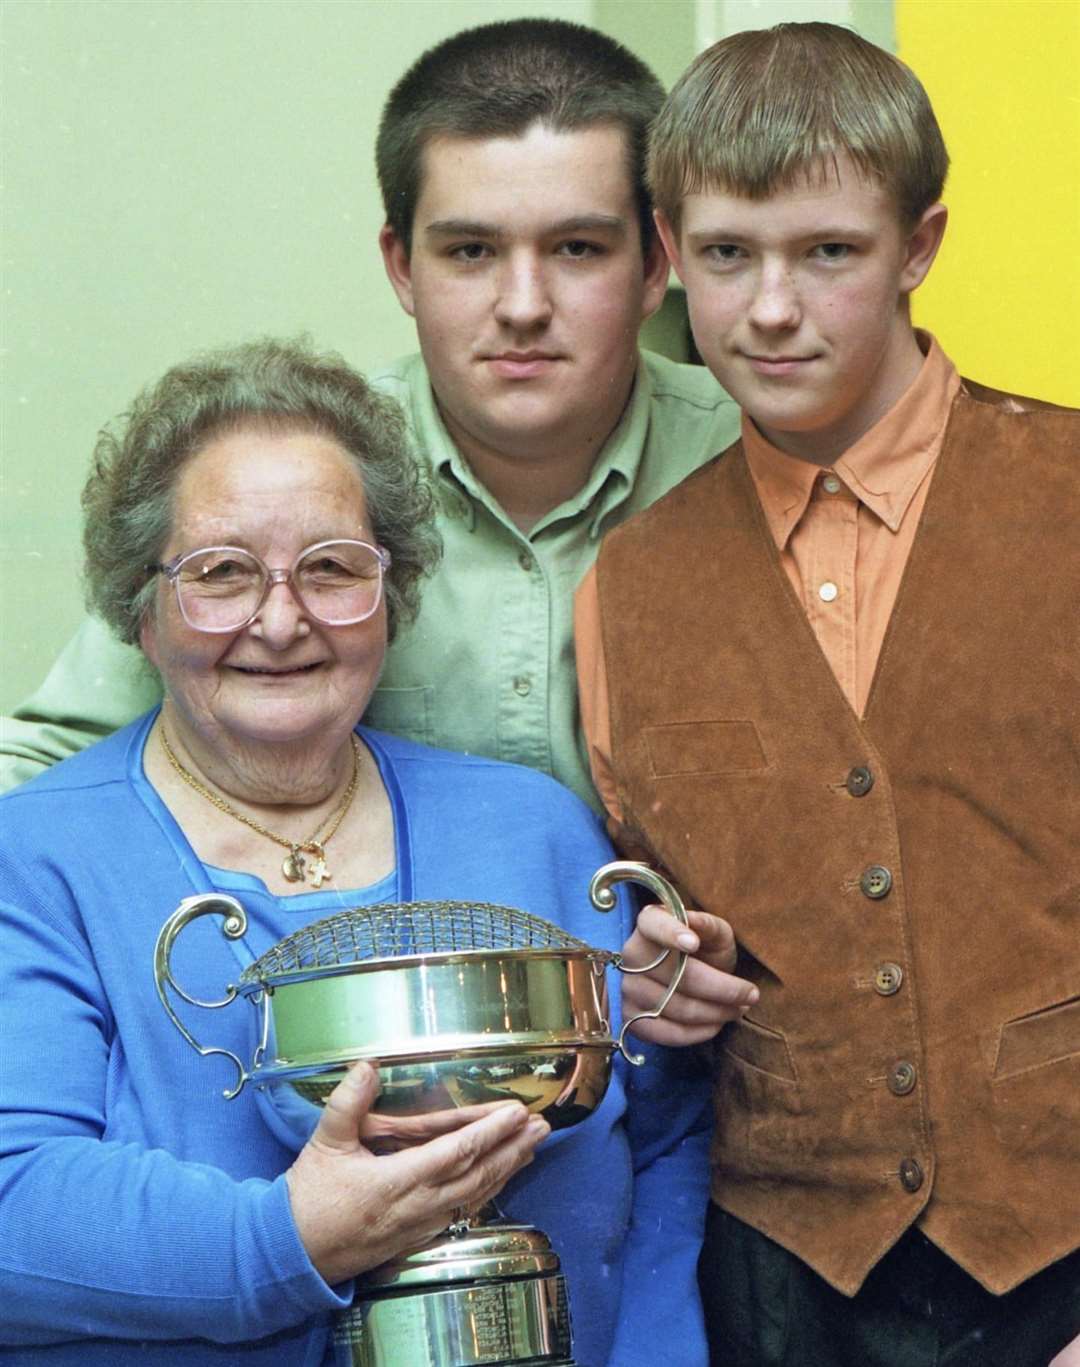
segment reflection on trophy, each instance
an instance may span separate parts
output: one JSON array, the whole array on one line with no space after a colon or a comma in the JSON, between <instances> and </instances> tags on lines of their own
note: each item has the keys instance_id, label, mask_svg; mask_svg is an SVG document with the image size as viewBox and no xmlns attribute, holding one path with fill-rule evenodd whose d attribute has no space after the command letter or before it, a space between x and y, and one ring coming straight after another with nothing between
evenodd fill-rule
<instances>
[{"instance_id":1,"label":"reflection on trophy","mask_svg":"<svg viewBox=\"0 0 1080 1367\"><path fill-rule=\"evenodd\" d=\"M248 1081L257 1087L264 1118L298 1149L315 1129L320 1107L354 1061L365 1059L378 1068L381 1088L374 1110L385 1117L412 1116L498 1099L515 1099L559 1129L584 1121L604 1098L616 1049L635 1065L644 1061L625 1046L626 1031L644 1015L659 1016L679 984L687 956L678 954L673 979L659 1007L625 1022L616 1041L609 1029L605 972L609 963L626 972L647 972L667 956L631 970L618 955L592 948L545 920L499 905L428 901L358 908L320 920L280 941L247 968L219 1001L205 1002L189 996L171 977L170 954L176 938L190 921L208 914L223 916L222 933L235 940L247 931L246 913L234 897L210 894L185 899L161 929L155 952L155 978L161 1003L182 1035L201 1055L224 1054L237 1067L237 1083L223 1094L231 1100ZM558 1256L541 1230L489 1219L464 1212L445 1234L374 1269L358 1280L354 1304L337 1318L336 1341L353 1367L476 1367L480 1364L544 1364L573 1367L569 1310ZM247 1066L229 1050L199 1046L172 1008L168 989L193 1006L218 1009L241 997L250 1002L254 1041ZM626 881L642 883L685 923L685 909L671 884L643 865L619 860L600 869L589 884L592 903L602 911L615 906L614 885Z\"/></svg>"}]
</instances>

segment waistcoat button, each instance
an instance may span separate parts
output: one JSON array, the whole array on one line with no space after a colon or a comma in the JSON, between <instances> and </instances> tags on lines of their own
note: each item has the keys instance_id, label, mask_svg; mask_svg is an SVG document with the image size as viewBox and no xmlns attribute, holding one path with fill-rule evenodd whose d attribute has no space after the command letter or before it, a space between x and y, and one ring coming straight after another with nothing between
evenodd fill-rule
<instances>
[{"instance_id":1,"label":"waistcoat button","mask_svg":"<svg viewBox=\"0 0 1080 1367\"><path fill-rule=\"evenodd\" d=\"M874 989L880 996L891 996L898 991L902 983L903 973L901 966L891 962L887 962L878 966L875 973L874 982Z\"/></svg>"},{"instance_id":2,"label":"waistcoat button","mask_svg":"<svg viewBox=\"0 0 1080 1367\"><path fill-rule=\"evenodd\" d=\"M849 794L854 797L861 797L867 794L873 786L874 780L873 774L868 767L859 766L851 769L845 781L845 785Z\"/></svg>"},{"instance_id":3,"label":"waistcoat button","mask_svg":"<svg viewBox=\"0 0 1080 1367\"><path fill-rule=\"evenodd\" d=\"M924 1181L924 1173L919 1163L914 1158L905 1158L899 1165L898 1173L901 1184L908 1193L918 1192Z\"/></svg>"},{"instance_id":4,"label":"waistcoat button","mask_svg":"<svg viewBox=\"0 0 1080 1367\"><path fill-rule=\"evenodd\" d=\"M907 1061L902 1060L894 1063L890 1068L887 1079L888 1088L894 1095L901 1096L906 1095L914 1089L917 1079L917 1073L915 1065Z\"/></svg>"},{"instance_id":5,"label":"waistcoat button","mask_svg":"<svg viewBox=\"0 0 1080 1367\"><path fill-rule=\"evenodd\" d=\"M860 889L867 898L874 900L878 900L885 897L891 889L893 880L891 873L887 868L877 865L872 865L865 869L860 878Z\"/></svg>"}]
</instances>

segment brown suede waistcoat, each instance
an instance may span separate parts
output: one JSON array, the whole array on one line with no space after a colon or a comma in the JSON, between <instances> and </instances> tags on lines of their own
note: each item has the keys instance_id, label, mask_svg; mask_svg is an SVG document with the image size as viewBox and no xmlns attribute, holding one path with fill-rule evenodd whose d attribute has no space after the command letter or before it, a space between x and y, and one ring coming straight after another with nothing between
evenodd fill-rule
<instances>
[{"instance_id":1,"label":"brown suede waistcoat","mask_svg":"<svg viewBox=\"0 0 1080 1367\"><path fill-rule=\"evenodd\" d=\"M844 698L781 565L738 445L605 540L597 565L623 848L666 868L690 903L730 919L741 946L741 971L761 989L760 1003L717 1042L713 1200L795 1253L848 1295L912 1222L992 1292L1003 1292L1080 1245L1080 514L1080 413L1021 410L1021 402L974 387L958 396L861 721Z\"/></svg>"}]
</instances>

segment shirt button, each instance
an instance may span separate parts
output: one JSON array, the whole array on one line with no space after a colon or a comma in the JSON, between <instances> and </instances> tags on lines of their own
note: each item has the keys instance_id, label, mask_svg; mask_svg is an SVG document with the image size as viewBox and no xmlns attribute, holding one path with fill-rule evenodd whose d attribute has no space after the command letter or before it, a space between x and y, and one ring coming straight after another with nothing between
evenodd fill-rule
<instances>
[{"instance_id":1,"label":"shirt button","mask_svg":"<svg viewBox=\"0 0 1080 1367\"><path fill-rule=\"evenodd\" d=\"M903 971L900 965L890 962L886 962L877 967L874 978L874 989L879 995L890 996L896 993L900 988L903 977Z\"/></svg>"},{"instance_id":2,"label":"shirt button","mask_svg":"<svg viewBox=\"0 0 1080 1367\"><path fill-rule=\"evenodd\" d=\"M917 1192L924 1183L924 1173L919 1163L913 1158L905 1158L899 1165L898 1174L901 1185L909 1193Z\"/></svg>"},{"instance_id":3,"label":"shirt button","mask_svg":"<svg viewBox=\"0 0 1080 1367\"><path fill-rule=\"evenodd\" d=\"M524 697L531 693L532 684L531 679L527 676L521 675L514 678L513 683L513 689L519 696Z\"/></svg>"},{"instance_id":4,"label":"shirt button","mask_svg":"<svg viewBox=\"0 0 1080 1367\"><path fill-rule=\"evenodd\" d=\"M915 1088L917 1079L917 1071L915 1065L907 1061L902 1060L894 1063L890 1068L887 1079L888 1088L895 1096L903 1096L908 1094Z\"/></svg>"},{"instance_id":5,"label":"shirt button","mask_svg":"<svg viewBox=\"0 0 1080 1367\"><path fill-rule=\"evenodd\" d=\"M533 570L535 563L534 557L528 551L523 549L520 553L518 558L519 564L524 571L529 572Z\"/></svg>"},{"instance_id":6,"label":"shirt button","mask_svg":"<svg viewBox=\"0 0 1080 1367\"><path fill-rule=\"evenodd\" d=\"M841 485L840 481L833 475L828 475L823 480L823 487L828 493L833 494L839 492Z\"/></svg>"},{"instance_id":7,"label":"shirt button","mask_svg":"<svg viewBox=\"0 0 1080 1367\"><path fill-rule=\"evenodd\" d=\"M851 769L845 781L845 786L850 795L854 797L861 797L867 794L873 786L874 778L871 771L868 767L860 766Z\"/></svg>"},{"instance_id":8,"label":"shirt button","mask_svg":"<svg viewBox=\"0 0 1080 1367\"><path fill-rule=\"evenodd\" d=\"M867 898L877 900L884 898L889 892L892 886L893 879L890 871L883 866L873 865L865 869L859 880L860 889Z\"/></svg>"},{"instance_id":9,"label":"shirt button","mask_svg":"<svg viewBox=\"0 0 1080 1367\"><path fill-rule=\"evenodd\" d=\"M826 581L819 586L818 594L822 601L827 602L832 602L837 598L839 590L836 584L831 581Z\"/></svg>"}]
</instances>

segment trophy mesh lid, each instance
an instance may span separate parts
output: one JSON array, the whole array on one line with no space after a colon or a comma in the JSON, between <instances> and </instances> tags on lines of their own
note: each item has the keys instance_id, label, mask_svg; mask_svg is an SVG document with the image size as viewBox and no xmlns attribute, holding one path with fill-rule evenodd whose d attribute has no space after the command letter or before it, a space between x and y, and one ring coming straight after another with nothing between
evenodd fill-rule
<instances>
[{"instance_id":1,"label":"trophy mesh lid","mask_svg":"<svg viewBox=\"0 0 1080 1367\"><path fill-rule=\"evenodd\" d=\"M494 904L451 901L429 901L356 908L319 920L278 942L242 972L241 985L317 968L426 955L481 951L553 950L589 951L607 957L545 919L511 908Z\"/></svg>"}]
</instances>

